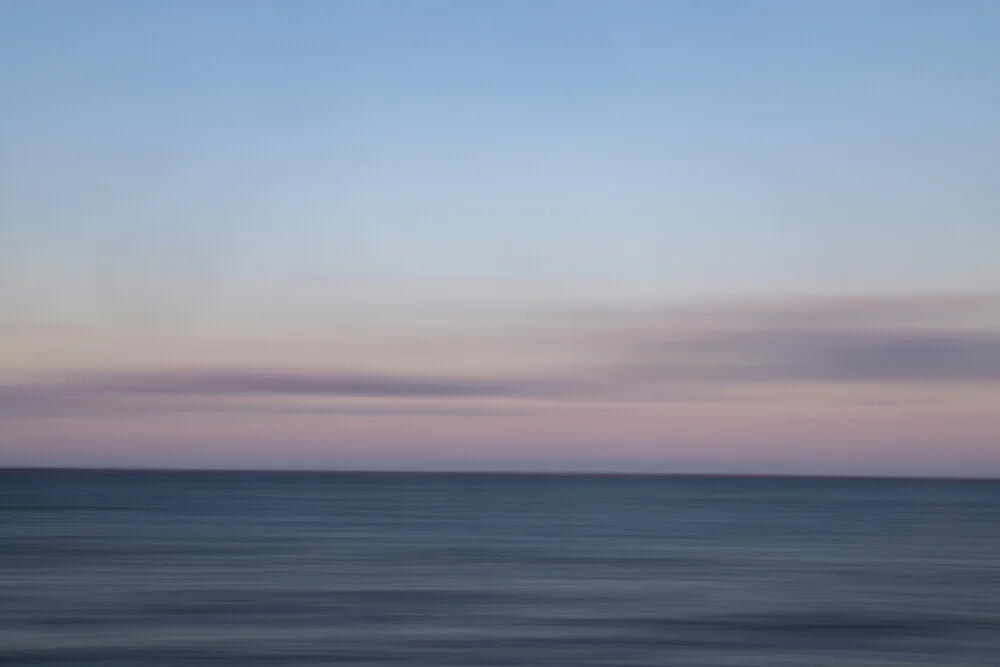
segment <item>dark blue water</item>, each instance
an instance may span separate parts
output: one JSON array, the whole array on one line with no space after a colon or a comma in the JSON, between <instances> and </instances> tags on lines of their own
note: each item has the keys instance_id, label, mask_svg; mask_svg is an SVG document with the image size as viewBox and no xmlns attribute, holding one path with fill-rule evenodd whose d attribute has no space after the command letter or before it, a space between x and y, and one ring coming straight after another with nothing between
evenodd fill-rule
<instances>
[{"instance_id":1,"label":"dark blue water","mask_svg":"<svg viewBox=\"0 0 1000 667\"><path fill-rule=\"evenodd\" d=\"M263 474L0 471L0 664L91 667L206 665L562 666L951 667L1000 665L1000 482L961 481L322 474Z\"/></svg>"}]
</instances>

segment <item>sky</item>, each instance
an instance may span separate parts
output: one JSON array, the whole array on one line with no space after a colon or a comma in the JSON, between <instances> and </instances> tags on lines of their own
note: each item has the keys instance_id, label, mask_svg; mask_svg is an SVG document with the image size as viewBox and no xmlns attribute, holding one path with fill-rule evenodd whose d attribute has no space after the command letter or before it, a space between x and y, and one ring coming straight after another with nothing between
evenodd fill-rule
<instances>
[{"instance_id":1,"label":"sky","mask_svg":"<svg viewBox=\"0 0 1000 667\"><path fill-rule=\"evenodd\" d=\"M79 466L952 475L1000 476L1000 3L990 0L502 0L0 0L0 466Z\"/></svg>"}]
</instances>

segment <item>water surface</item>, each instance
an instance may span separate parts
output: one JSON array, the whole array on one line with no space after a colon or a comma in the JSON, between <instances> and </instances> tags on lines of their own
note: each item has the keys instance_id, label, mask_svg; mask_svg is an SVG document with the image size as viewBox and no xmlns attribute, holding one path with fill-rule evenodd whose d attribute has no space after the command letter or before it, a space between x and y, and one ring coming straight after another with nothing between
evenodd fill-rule
<instances>
[{"instance_id":1,"label":"water surface","mask_svg":"<svg viewBox=\"0 0 1000 667\"><path fill-rule=\"evenodd\" d=\"M0 472L0 661L12 667L61 664L82 667L369 665L421 667L468 666L903 667L997 667L1000 659L1000 481L383 474L215 473L8 470Z\"/></svg>"}]
</instances>

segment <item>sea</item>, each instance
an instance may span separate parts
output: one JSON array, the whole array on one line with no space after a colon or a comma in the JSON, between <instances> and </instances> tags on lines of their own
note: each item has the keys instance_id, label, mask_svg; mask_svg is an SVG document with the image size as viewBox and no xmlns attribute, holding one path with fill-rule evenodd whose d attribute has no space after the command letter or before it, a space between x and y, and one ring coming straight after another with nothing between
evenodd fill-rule
<instances>
[{"instance_id":1,"label":"sea","mask_svg":"<svg viewBox=\"0 0 1000 667\"><path fill-rule=\"evenodd\" d=\"M520 667L997 667L1000 663L1000 481L663 476L2 470L0 474L0 664L10 667L62 664L77 667L256 666Z\"/></svg>"}]
</instances>

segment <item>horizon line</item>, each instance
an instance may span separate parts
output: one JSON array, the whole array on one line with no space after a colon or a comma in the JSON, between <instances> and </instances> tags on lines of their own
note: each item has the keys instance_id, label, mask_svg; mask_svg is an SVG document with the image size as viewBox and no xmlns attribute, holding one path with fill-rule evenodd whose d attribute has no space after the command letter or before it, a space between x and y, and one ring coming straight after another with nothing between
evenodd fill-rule
<instances>
[{"instance_id":1,"label":"horizon line","mask_svg":"<svg viewBox=\"0 0 1000 667\"><path fill-rule=\"evenodd\" d=\"M435 470L336 468L315 469L311 468L241 468L219 467L143 466L72 466L52 465L14 466L0 465L0 473L17 472L84 472L192 474L275 474L298 475L395 475L509 477L593 477L616 478L628 477L697 478L738 478L826 480L873 480L982 481L1000 482L1000 475L982 476L928 474L924 475L909 474L766 473L702 472L579 471L570 470L560 471L524 470L517 469L501 470L470 469L466 470Z\"/></svg>"}]
</instances>

